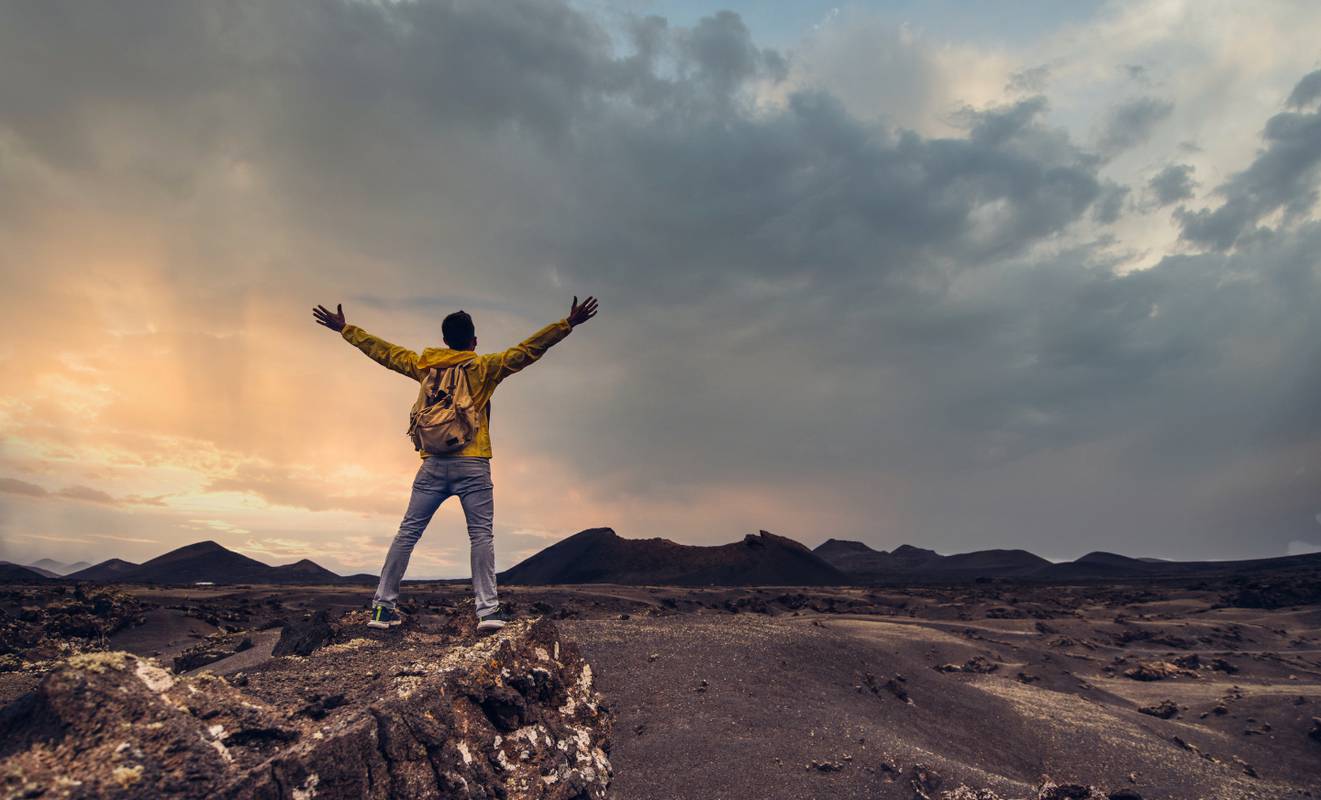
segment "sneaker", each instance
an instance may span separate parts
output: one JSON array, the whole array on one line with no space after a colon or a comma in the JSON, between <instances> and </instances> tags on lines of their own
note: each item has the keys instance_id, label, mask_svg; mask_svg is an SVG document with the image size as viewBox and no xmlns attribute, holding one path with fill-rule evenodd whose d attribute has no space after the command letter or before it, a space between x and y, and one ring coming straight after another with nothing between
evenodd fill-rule
<instances>
[{"instance_id":1,"label":"sneaker","mask_svg":"<svg viewBox=\"0 0 1321 800\"><path fill-rule=\"evenodd\" d=\"M502 606L498 606L495 611L479 617L479 621L477 627L477 631L495 631L504 627L506 623L514 621L515 617L511 614Z\"/></svg>"},{"instance_id":2,"label":"sneaker","mask_svg":"<svg viewBox=\"0 0 1321 800\"><path fill-rule=\"evenodd\" d=\"M394 609L379 605L375 605L372 610L371 617L367 623L367 627L386 629L392 627L401 625L403 621L402 616Z\"/></svg>"}]
</instances>

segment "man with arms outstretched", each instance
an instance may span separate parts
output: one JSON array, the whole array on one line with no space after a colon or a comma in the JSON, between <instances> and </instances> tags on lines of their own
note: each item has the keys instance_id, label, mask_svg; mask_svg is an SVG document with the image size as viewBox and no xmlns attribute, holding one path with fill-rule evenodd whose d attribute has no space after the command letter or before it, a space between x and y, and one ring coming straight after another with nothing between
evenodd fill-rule
<instances>
[{"instance_id":1,"label":"man with arms outstretched","mask_svg":"<svg viewBox=\"0 0 1321 800\"><path fill-rule=\"evenodd\" d=\"M519 345L501 352L479 355L475 352L477 341L473 319L462 310L446 316L441 326L446 348L426 348L420 354L386 342L345 321L341 304L334 313L319 305L313 311L316 322L335 331L381 365L421 382L432 368L463 367L474 408L477 412L477 429L471 441L456 452L439 455L418 449L423 461L415 477L407 510L387 555L373 603L369 626L387 628L403 622L396 608L400 584L414 546L444 499L457 494L466 518L471 547L471 568L479 630L497 630L513 618L498 602L494 564L493 525L493 487L490 475L490 398L500 381L539 359L553 345L596 314L597 300L589 296L581 305L575 296L568 317L541 329Z\"/></svg>"}]
</instances>

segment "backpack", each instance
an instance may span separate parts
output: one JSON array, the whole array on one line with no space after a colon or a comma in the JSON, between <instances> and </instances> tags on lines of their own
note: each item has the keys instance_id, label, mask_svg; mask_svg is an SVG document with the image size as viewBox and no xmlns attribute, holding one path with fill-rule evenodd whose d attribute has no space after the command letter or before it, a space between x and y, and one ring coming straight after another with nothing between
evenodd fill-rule
<instances>
[{"instance_id":1,"label":"backpack","mask_svg":"<svg viewBox=\"0 0 1321 800\"><path fill-rule=\"evenodd\" d=\"M444 368L432 367L420 382L419 394L410 413L408 434L416 449L432 454L440 455L458 452L474 440L479 427L478 411L474 408L467 375L467 363Z\"/></svg>"}]
</instances>

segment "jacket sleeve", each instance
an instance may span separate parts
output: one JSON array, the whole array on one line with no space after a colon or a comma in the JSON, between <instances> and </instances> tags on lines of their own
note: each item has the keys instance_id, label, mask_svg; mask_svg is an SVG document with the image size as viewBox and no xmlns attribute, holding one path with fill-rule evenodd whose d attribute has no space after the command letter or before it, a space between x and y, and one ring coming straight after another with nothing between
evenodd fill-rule
<instances>
[{"instance_id":1,"label":"jacket sleeve","mask_svg":"<svg viewBox=\"0 0 1321 800\"><path fill-rule=\"evenodd\" d=\"M543 328L518 345L501 352L480 356L486 364L488 378L492 385L521 370L541 358L551 346L568 336L572 328L565 318Z\"/></svg>"},{"instance_id":2,"label":"jacket sleeve","mask_svg":"<svg viewBox=\"0 0 1321 800\"><path fill-rule=\"evenodd\" d=\"M343 338L355 346L373 360L386 367L416 380L421 380L425 372L420 368L418 354L403 347L395 345L372 335L357 326L349 324L345 326L341 332Z\"/></svg>"}]
</instances>

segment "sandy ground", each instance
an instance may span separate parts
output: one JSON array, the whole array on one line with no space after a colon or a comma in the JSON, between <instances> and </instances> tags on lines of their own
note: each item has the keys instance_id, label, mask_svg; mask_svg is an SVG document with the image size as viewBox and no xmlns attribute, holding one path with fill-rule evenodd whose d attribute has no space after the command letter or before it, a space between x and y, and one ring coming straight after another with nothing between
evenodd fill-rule
<instances>
[{"instance_id":1,"label":"sandy ground","mask_svg":"<svg viewBox=\"0 0 1321 800\"><path fill-rule=\"evenodd\" d=\"M609 586L516 588L503 595L519 614L551 617L592 663L605 701L615 718L610 754L615 771L612 794L622 800L654 798L912 798L917 773L932 790L987 789L1003 797L1032 797L1043 776L1156 798L1321 798L1321 739L1309 735L1321 714L1321 605L1264 610L1227 606L1216 587L1096 586L1050 587L998 584L924 589L693 589ZM131 589L144 608L142 622L112 635L110 645L165 660L200 646L221 652L246 638L245 648L196 670L235 676L268 663L280 621L323 608L336 615L365 606L370 592L339 587L219 587L205 590ZM406 590L412 625L424 625L431 614L463 607L466 586L416 585ZM10 672L0 682L0 700L28 689L37 676Z\"/></svg>"}]
</instances>

